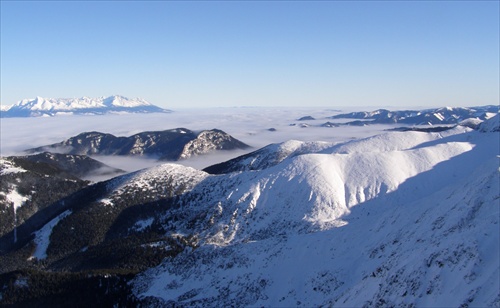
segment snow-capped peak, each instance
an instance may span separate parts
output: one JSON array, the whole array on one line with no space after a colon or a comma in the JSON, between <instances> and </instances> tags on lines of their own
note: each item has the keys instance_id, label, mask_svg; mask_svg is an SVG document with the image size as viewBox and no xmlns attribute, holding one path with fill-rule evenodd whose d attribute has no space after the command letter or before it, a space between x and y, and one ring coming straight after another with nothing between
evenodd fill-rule
<instances>
[{"instance_id":1,"label":"snow-capped peak","mask_svg":"<svg viewBox=\"0 0 500 308\"><path fill-rule=\"evenodd\" d=\"M130 99L126 97L118 95L94 98L87 97L75 98L45 98L37 96L35 99L24 99L11 106L2 106L2 117L53 116L59 114L99 114L111 112L165 112L169 111L156 106L141 98Z\"/></svg>"},{"instance_id":2,"label":"snow-capped peak","mask_svg":"<svg viewBox=\"0 0 500 308\"><path fill-rule=\"evenodd\" d=\"M128 107L149 106L153 105L152 104L141 98L129 99L123 96L119 95L115 95L105 98L103 98L103 104L106 106L111 106Z\"/></svg>"},{"instance_id":3,"label":"snow-capped peak","mask_svg":"<svg viewBox=\"0 0 500 308\"><path fill-rule=\"evenodd\" d=\"M25 99L12 106L27 107L33 110L51 110L55 109L62 110L79 109L101 107L119 106L122 107L151 106L151 104L142 98L130 99L123 96L115 95L114 96L93 98L88 97L74 98L45 98L37 96L35 99Z\"/></svg>"}]
</instances>

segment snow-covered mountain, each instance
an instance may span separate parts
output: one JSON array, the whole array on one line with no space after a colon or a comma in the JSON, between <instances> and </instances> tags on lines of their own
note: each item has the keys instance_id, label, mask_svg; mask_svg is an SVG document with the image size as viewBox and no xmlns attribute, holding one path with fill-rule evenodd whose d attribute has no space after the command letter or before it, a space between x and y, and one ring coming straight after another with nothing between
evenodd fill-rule
<instances>
[{"instance_id":1,"label":"snow-covered mountain","mask_svg":"<svg viewBox=\"0 0 500 308\"><path fill-rule=\"evenodd\" d=\"M500 306L500 238L499 128L497 115L478 126L478 131L461 125L442 132L388 132L374 137L337 144L292 141L267 147L234 161L215 175L180 165L166 164L132 173L87 187L77 197L68 197L57 202L58 211L25 233L23 245L8 247L0 258L0 263L5 265L0 280L0 303L36 303L42 298L52 304L69 302L77 283L88 304L99 294L101 302L125 302L147 306L269 306L274 307L349 306ZM46 284L37 283L44 277Z\"/></svg>"},{"instance_id":2,"label":"snow-covered mountain","mask_svg":"<svg viewBox=\"0 0 500 308\"><path fill-rule=\"evenodd\" d=\"M158 158L161 160L169 160L173 161L188 158L193 156L207 154L219 150L247 149L249 146L218 129L206 130L197 133L184 128L179 128L162 131L144 132L127 137L118 137L111 134L96 132L85 132L59 143L27 150L30 154L43 151L52 151L61 152L69 154L88 155L116 155L139 156L148 156Z\"/></svg>"},{"instance_id":3,"label":"snow-covered mountain","mask_svg":"<svg viewBox=\"0 0 500 308\"><path fill-rule=\"evenodd\" d=\"M327 122L322 126L331 127L342 125L360 125L397 123L415 125L456 124L467 119L474 119L485 120L499 112L500 107L491 105L489 106L483 106L466 108L464 107L448 107L420 110L412 110L392 111L385 109L380 109L369 112L356 112L340 114L330 117L330 119L356 119L356 120L343 123L337 123Z\"/></svg>"},{"instance_id":4,"label":"snow-covered mountain","mask_svg":"<svg viewBox=\"0 0 500 308\"><path fill-rule=\"evenodd\" d=\"M0 117L29 117L50 116L76 114L93 115L109 113L140 113L163 112L170 112L170 111L153 105L145 100L140 98L132 99L117 95L113 96L93 98L86 97L78 98L47 98L37 97L34 99L24 99L11 106L2 106Z\"/></svg>"},{"instance_id":5,"label":"snow-covered mountain","mask_svg":"<svg viewBox=\"0 0 500 308\"><path fill-rule=\"evenodd\" d=\"M81 175L83 165L88 166L87 173L106 167L102 164L88 158L60 155L54 156L46 153L34 156L14 157L0 157L0 237L7 237L11 239L17 236L14 231L16 227L23 224L30 218L60 199L87 186L89 182L83 180L75 174ZM3 247L0 243L0 251ZM76 164L75 159L80 161ZM10 231L11 235L7 236Z\"/></svg>"},{"instance_id":6,"label":"snow-covered mountain","mask_svg":"<svg viewBox=\"0 0 500 308\"><path fill-rule=\"evenodd\" d=\"M304 142L296 140L290 140L279 144L272 144L255 151L215 165L210 166L204 169L204 171L213 174L220 174L253 170L262 170L278 164L287 158L297 156L303 154L309 154L318 152L324 149L332 147L333 143L323 142Z\"/></svg>"},{"instance_id":7,"label":"snow-covered mountain","mask_svg":"<svg viewBox=\"0 0 500 308\"><path fill-rule=\"evenodd\" d=\"M49 153L45 152L36 155L0 157L0 237L5 235L24 223L33 216L60 199L69 195L91 184L85 179L89 176L110 175L116 175L125 173L125 171L108 166L100 162L85 156Z\"/></svg>"}]
</instances>

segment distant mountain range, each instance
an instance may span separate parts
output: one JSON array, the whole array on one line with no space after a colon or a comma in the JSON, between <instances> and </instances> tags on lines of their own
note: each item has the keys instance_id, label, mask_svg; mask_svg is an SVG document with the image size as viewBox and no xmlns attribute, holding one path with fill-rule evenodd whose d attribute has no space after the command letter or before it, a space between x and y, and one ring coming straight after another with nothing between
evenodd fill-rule
<instances>
[{"instance_id":1,"label":"distant mountain range","mask_svg":"<svg viewBox=\"0 0 500 308\"><path fill-rule=\"evenodd\" d=\"M354 112L335 115L330 117L330 119L354 119L356 120L343 123L327 122L321 126L332 127L343 125L350 125L361 126L373 124L392 124L396 123L412 125L425 125L448 124L456 124L466 119L475 118L481 120L485 120L499 112L500 106L488 105L490 106L470 107L449 107L420 110L414 110L392 111L385 109L380 109L369 112Z\"/></svg>"},{"instance_id":2,"label":"distant mountain range","mask_svg":"<svg viewBox=\"0 0 500 308\"><path fill-rule=\"evenodd\" d=\"M27 150L28 153L32 153L48 151L82 155L109 155L132 156L146 156L158 158L160 160L167 160L174 161L208 153L218 150L224 150L245 149L250 147L226 133L218 129L206 130L197 133L185 128L178 128L169 130L161 131L142 132L128 137L119 137L109 134L98 132L85 132L58 143Z\"/></svg>"},{"instance_id":3,"label":"distant mountain range","mask_svg":"<svg viewBox=\"0 0 500 308\"><path fill-rule=\"evenodd\" d=\"M93 98L86 97L78 98L47 98L37 97L34 99L25 99L11 106L2 106L0 113L0 117L35 117L46 116L69 115L99 115L109 113L143 113L172 112L156 106L141 98L131 99L117 95L113 96Z\"/></svg>"}]
</instances>

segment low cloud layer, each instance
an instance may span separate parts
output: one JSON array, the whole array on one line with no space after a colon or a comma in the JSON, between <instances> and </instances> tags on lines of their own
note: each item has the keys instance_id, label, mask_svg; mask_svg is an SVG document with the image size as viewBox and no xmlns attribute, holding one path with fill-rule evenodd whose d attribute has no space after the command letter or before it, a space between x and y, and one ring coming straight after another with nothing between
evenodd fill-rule
<instances>
[{"instance_id":1,"label":"low cloud layer","mask_svg":"<svg viewBox=\"0 0 500 308\"><path fill-rule=\"evenodd\" d=\"M289 140L341 142L351 139L361 138L380 133L390 126L376 125L361 127L344 126L335 128L319 127L329 120L326 118L340 112L330 109L284 108L212 108L210 109L181 110L168 114L144 114L89 116L62 116L46 118L5 118L0 121L1 135L0 151L2 156L17 155L24 155L23 151L30 148L56 143L83 132L96 131L113 134L117 136L128 136L145 131L156 131L182 127L196 131L215 128L220 129L252 147L245 151L220 151L213 154L195 157L187 160L174 162L200 169L258 149L271 143L277 143ZM162 163L154 159L110 156L99 156L94 158L114 167L128 171L132 171L153 166ZM299 121L298 119L305 116L311 116L315 120Z\"/></svg>"}]
</instances>

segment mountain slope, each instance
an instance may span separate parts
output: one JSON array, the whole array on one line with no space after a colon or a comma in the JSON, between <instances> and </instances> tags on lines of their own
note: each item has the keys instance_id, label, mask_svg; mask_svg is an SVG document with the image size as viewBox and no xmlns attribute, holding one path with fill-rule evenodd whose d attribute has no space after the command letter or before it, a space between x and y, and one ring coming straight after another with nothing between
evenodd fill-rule
<instances>
[{"instance_id":1,"label":"mountain slope","mask_svg":"<svg viewBox=\"0 0 500 308\"><path fill-rule=\"evenodd\" d=\"M246 183L240 177L252 177L245 185L225 186L227 197L213 198L214 208L205 217L207 223L199 226L211 226L205 233L201 232L198 247L194 252L184 252L160 266L146 272L135 280L136 294L145 301L158 304L205 305L297 306L430 305L453 305L495 306L499 304L499 237L498 233L499 213L498 135L483 136L475 131L450 137L463 139L459 142L444 138L439 142L424 143L409 150L369 153L303 155L290 160L283 166L277 166L249 175L242 173L229 176L237 183ZM189 217L203 217L201 211Z\"/></svg>"},{"instance_id":2,"label":"mountain slope","mask_svg":"<svg viewBox=\"0 0 500 308\"><path fill-rule=\"evenodd\" d=\"M92 98L87 97L77 98L47 98L37 97L34 99L24 99L11 106L2 106L1 117L28 117L51 116L69 114L79 114L92 115L110 113L121 113L119 112L134 113L169 112L169 111L155 106L143 99L138 98L134 99L130 99L122 96L116 95L116 96Z\"/></svg>"},{"instance_id":3,"label":"mountain slope","mask_svg":"<svg viewBox=\"0 0 500 308\"><path fill-rule=\"evenodd\" d=\"M207 167L203 170L212 174L220 174L253 170L262 170L277 165L286 159L295 157L299 155L315 153L332 154L346 154L356 152L366 152L368 148L370 152L383 152L409 149L423 143L440 139L447 136L455 135L467 128L459 126L460 127L450 128L446 131L429 133L416 131L395 132L338 144L323 142L304 142L293 140L288 141L278 144L272 144L261 149L255 151L218 164Z\"/></svg>"},{"instance_id":4,"label":"mountain slope","mask_svg":"<svg viewBox=\"0 0 500 308\"><path fill-rule=\"evenodd\" d=\"M45 163L56 167L69 174L83 179L89 176L110 175L117 175L121 173L125 173L125 171L111 167L89 157L82 155L75 155L44 152L35 155L17 156L7 157L18 164L24 165L28 162L39 163Z\"/></svg>"},{"instance_id":5,"label":"mountain slope","mask_svg":"<svg viewBox=\"0 0 500 308\"><path fill-rule=\"evenodd\" d=\"M342 227L313 233L283 234L256 241L240 242L221 247L202 245L193 253L184 252L155 269L149 270L135 280L135 292L144 300L160 304L174 303L191 306L245 305L282 307L327 305L352 307L380 305L453 306L467 305L476 306L494 306L499 304L498 284L498 192L491 187L498 187L497 161L489 161L468 178L418 201L403 203L398 206L384 206L382 202L368 203L353 211L345 219L347 224Z\"/></svg>"},{"instance_id":6,"label":"mountain slope","mask_svg":"<svg viewBox=\"0 0 500 308\"><path fill-rule=\"evenodd\" d=\"M196 133L190 130L183 128L162 131L146 132L139 133L129 137L117 137L113 135L97 132L86 132L70 138L60 143L27 150L32 153L43 151L60 151L68 154L91 155L116 155L149 156L156 157L162 160L176 160L188 158L192 156L206 154L218 150L244 149L250 147L249 146L220 130L207 130Z\"/></svg>"},{"instance_id":7,"label":"mountain slope","mask_svg":"<svg viewBox=\"0 0 500 308\"><path fill-rule=\"evenodd\" d=\"M304 142L295 140L291 140L278 144L272 144L255 151L215 165L210 166L204 169L204 171L213 174L221 174L235 172L254 170L262 170L280 163L285 159L307 153L314 153L322 150L331 147L332 143L322 142Z\"/></svg>"},{"instance_id":8,"label":"mountain slope","mask_svg":"<svg viewBox=\"0 0 500 308\"><path fill-rule=\"evenodd\" d=\"M0 158L0 237L7 242L11 243L16 242L17 235L15 230L17 226L21 225L31 217L60 199L87 186L89 182L83 180L53 164L35 161L21 157ZM0 244L0 251L4 249L3 240Z\"/></svg>"},{"instance_id":9,"label":"mountain slope","mask_svg":"<svg viewBox=\"0 0 500 308\"><path fill-rule=\"evenodd\" d=\"M450 305L499 306L499 214L498 125L486 123L480 132L460 126L442 133L408 132L392 132L370 138L339 144L312 143L308 145L296 142L268 147L259 157L280 157L269 164L259 163L257 170L248 170L248 160L240 165L243 171L216 175L169 163L89 186L77 198L63 198L64 206L46 224L30 231L40 234L51 233L45 240L27 239L23 247L14 249L0 258L4 265L17 259L17 269L31 266L42 272L71 272L100 271L115 279L124 279L123 273L136 275L129 285L134 293L126 295L146 306L348 306ZM23 272L13 279L10 273L0 276L4 304L22 295L36 300L36 296L28 291L36 287L29 273ZM42 260L36 261L36 252L41 242L46 249Z\"/></svg>"}]
</instances>

